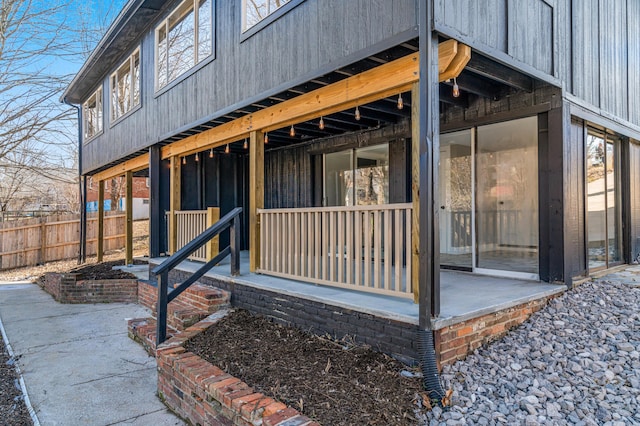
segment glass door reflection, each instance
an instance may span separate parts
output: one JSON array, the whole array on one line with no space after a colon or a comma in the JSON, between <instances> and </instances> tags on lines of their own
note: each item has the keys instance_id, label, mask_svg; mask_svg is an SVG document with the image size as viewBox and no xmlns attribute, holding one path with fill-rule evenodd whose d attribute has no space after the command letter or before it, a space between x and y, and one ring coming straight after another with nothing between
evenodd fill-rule
<instances>
[{"instance_id":1,"label":"glass door reflection","mask_svg":"<svg viewBox=\"0 0 640 426\"><path fill-rule=\"evenodd\" d=\"M481 269L528 274L530 278L536 279L539 272L538 252L539 238L538 209L538 161L537 116L517 120L478 127L477 132L476 167L476 230L477 234L476 268Z\"/></svg>"},{"instance_id":2,"label":"glass door reflection","mask_svg":"<svg viewBox=\"0 0 640 426\"><path fill-rule=\"evenodd\" d=\"M440 255L441 265L446 268L450 268L471 270L473 266L473 231L472 148L472 130L466 130L458 132L440 135L440 155L439 178L440 209L439 218L440 240Z\"/></svg>"},{"instance_id":3,"label":"glass door reflection","mask_svg":"<svg viewBox=\"0 0 640 426\"><path fill-rule=\"evenodd\" d=\"M589 270L595 270L612 266L622 262L622 223L619 163L619 138L593 129L589 129L586 141L586 166L587 216L587 255Z\"/></svg>"}]
</instances>

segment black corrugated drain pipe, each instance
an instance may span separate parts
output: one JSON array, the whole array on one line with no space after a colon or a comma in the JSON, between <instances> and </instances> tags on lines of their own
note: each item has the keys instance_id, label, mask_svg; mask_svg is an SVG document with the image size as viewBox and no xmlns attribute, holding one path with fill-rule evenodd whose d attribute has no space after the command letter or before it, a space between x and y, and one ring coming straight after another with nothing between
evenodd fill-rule
<instances>
[{"instance_id":1,"label":"black corrugated drain pipe","mask_svg":"<svg viewBox=\"0 0 640 426\"><path fill-rule=\"evenodd\" d=\"M418 348L420 355L420 367L423 377L423 386L432 402L437 402L440 406L445 394L441 384L436 359L433 336L432 330L418 329Z\"/></svg>"}]
</instances>

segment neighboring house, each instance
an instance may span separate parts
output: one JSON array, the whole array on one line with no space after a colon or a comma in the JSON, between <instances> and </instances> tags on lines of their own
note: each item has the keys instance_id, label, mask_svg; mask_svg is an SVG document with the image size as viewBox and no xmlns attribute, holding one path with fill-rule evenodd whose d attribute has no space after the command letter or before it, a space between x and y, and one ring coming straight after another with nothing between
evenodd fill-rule
<instances>
[{"instance_id":1,"label":"neighboring house","mask_svg":"<svg viewBox=\"0 0 640 426\"><path fill-rule=\"evenodd\" d=\"M313 0L268 1L226 0L130 0L65 92L64 101L82 106L82 176L105 182L117 176L145 173L150 177L151 260L179 249L180 212L219 207L221 216L238 206L244 208L241 247L249 252L249 265L235 281L212 275L202 280L234 290L233 303L284 321L338 335L348 333L385 351L417 358L414 330L435 330L439 359L447 362L529 315L526 307L501 328L483 318L551 293L549 282L572 287L575 278L632 261L640 252L640 29L640 2L623 0L460 0L399 0L371 1ZM456 311L451 308L463 299L485 300L487 304L473 311ZM519 279L538 282L523 287L545 289L525 299L515 291ZM486 276L509 278L515 284L500 287ZM474 325L451 332L464 321ZM455 338L474 332L477 339ZM322 291L335 287L333 299ZM190 274L183 268L173 279Z\"/></svg>"},{"instance_id":2,"label":"neighboring house","mask_svg":"<svg viewBox=\"0 0 640 426\"><path fill-rule=\"evenodd\" d=\"M133 211L132 209L133 220L149 219L149 179L145 177L133 177L132 199ZM105 180L104 185L105 196L104 205L104 210L107 211L113 210L126 211L125 183L123 178ZM87 186L85 202L87 212L98 212L99 186L93 183L93 179L89 178L87 181ZM112 204L117 203L112 210Z\"/></svg>"}]
</instances>

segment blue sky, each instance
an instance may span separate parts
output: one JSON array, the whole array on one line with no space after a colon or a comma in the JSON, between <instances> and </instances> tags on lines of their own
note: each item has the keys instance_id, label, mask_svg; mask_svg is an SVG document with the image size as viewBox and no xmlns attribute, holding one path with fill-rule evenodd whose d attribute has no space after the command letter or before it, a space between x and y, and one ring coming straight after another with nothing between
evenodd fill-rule
<instances>
[{"instance_id":1,"label":"blue sky","mask_svg":"<svg viewBox=\"0 0 640 426\"><path fill-rule=\"evenodd\" d=\"M30 93L31 99L38 96L39 84L31 84L35 79L44 80L63 76L67 83L60 84L59 93L49 93L50 87L44 85L41 90L47 92L48 100L38 108L47 108L52 117L63 111L69 111L73 119L48 124L48 132L39 134L39 143L46 149L49 160L62 166L73 167L73 156L68 152L77 140L77 123L75 117L75 110L59 102L63 90L83 64L85 59L123 7L127 0L34 0L31 4L31 21L24 25L11 42L14 49L12 56L5 56L5 64L10 64L8 69L2 69L7 80L19 81L24 77L26 82L14 87L9 81L0 82L0 93L2 104L18 105L29 102L24 95ZM13 64L8 58L17 56L27 51L27 56ZM47 45L51 45L49 49L37 55L32 53L43 49ZM58 144L65 142L70 145L66 149Z\"/></svg>"}]
</instances>

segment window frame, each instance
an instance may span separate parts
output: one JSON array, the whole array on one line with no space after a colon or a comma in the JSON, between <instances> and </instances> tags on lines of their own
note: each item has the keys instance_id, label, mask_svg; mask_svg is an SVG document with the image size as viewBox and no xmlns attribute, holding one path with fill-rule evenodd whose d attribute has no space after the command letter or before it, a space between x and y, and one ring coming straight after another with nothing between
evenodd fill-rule
<instances>
[{"instance_id":1,"label":"window frame","mask_svg":"<svg viewBox=\"0 0 640 426\"><path fill-rule=\"evenodd\" d=\"M382 147L386 150L386 165L377 165L374 167L387 167L388 174L386 180L385 202L376 205L386 205L390 204L390 190L391 176L389 173L391 165L390 158L391 141L384 142L361 146L356 145L352 147L336 150L330 150L322 153L322 200L321 204L323 207L342 206L365 206L371 204L362 204L358 202L361 200L359 193L360 187L357 181L358 171L367 167L358 167L358 158L363 158L358 156L358 152L363 150L365 151L378 149ZM343 171L351 173L352 186L350 188L352 200L351 204L347 203L343 204L329 204L327 192L327 156L334 154L344 154L349 152L349 169Z\"/></svg>"},{"instance_id":2,"label":"window frame","mask_svg":"<svg viewBox=\"0 0 640 426\"><path fill-rule=\"evenodd\" d=\"M246 40L286 14L306 0L290 0L285 4L276 9L272 12L268 14L262 19L250 27L246 27L246 6L247 0L240 0L241 4L240 22L241 36L241 42Z\"/></svg>"},{"instance_id":3,"label":"window frame","mask_svg":"<svg viewBox=\"0 0 640 426\"><path fill-rule=\"evenodd\" d=\"M154 28L154 87L156 96L160 95L173 86L188 77L215 58L216 34L215 16L216 4L216 0L207 0L210 4L210 26L211 42L209 54L199 59L198 39L199 35L199 6L200 0L183 0L171 9L170 13ZM166 41L169 37L170 33L169 24L172 18L180 15L180 11L184 5L191 2L191 7L185 14L193 13L193 50L193 63L190 67L174 77L173 79L169 80L169 62L170 56L167 51L165 68L167 75L167 80L160 86L160 50L159 33L164 29Z\"/></svg>"},{"instance_id":4,"label":"window frame","mask_svg":"<svg viewBox=\"0 0 640 426\"><path fill-rule=\"evenodd\" d=\"M109 81L109 95L110 117L110 121L112 125L117 123L141 107L142 95L142 76L142 65L141 48L139 45L116 69L110 76ZM130 91L129 108L117 117L115 116L116 110L114 103L114 93L118 95L118 87L117 76L120 70L128 64L130 66L129 79ZM138 67L139 69L137 77L138 91L138 99L137 103L134 103L134 92L133 88L134 68L134 58L137 53L138 59ZM114 78L116 79L114 84Z\"/></svg>"},{"instance_id":5,"label":"window frame","mask_svg":"<svg viewBox=\"0 0 640 426\"><path fill-rule=\"evenodd\" d=\"M104 113L103 88L101 84L87 99L82 105L82 129L83 141L85 144L102 134L104 130ZM87 113L89 109L89 104L95 97L96 111L97 109L96 118L96 125L97 129L92 134L88 135L89 123L89 114Z\"/></svg>"}]
</instances>

